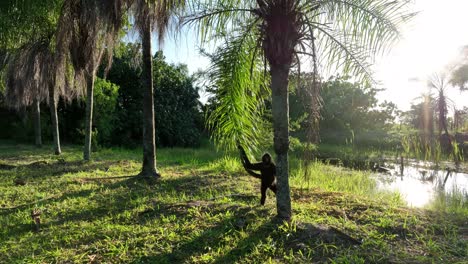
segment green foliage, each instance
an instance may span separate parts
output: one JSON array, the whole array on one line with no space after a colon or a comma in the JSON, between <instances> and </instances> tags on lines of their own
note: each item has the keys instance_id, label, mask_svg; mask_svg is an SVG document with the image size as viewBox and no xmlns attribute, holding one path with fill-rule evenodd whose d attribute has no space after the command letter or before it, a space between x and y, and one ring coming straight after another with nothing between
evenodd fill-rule
<instances>
[{"instance_id":1,"label":"green foliage","mask_svg":"<svg viewBox=\"0 0 468 264\"><path fill-rule=\"evenodd\" d=\"M398 139L393 138L389 132L396 115L396 105L390 102L385 101L379 104L376 95L379 90L370 86L357 82L351 82L346 78L340 77L336 77L322 83L321 95L323 106L321 110L320 131L320 138L323 143L354 144L362 146L380 146L382 147L395 145ZM300 90L305 88L301 87L291 89L290 98L291 105L290 114L293 124L298 122L300 128L292 133L298 136L304 140L304 130L306 118L304 115L306 102L304 101L305 97L301 95Z\"/></svg>"},{"instance_id":2,"label":"green foliage","mask_svg":"<svg viewBox=\"0 0 468 264\"><path fill-rule=\"evenodd\" d=\"M406 157L410 157L415 158L421 160L426 160L435 162L438 165L442 158L442 150L439 141L432 140L419 133L410 133L402 135L401 144L403 153Z\"/></svg>"},{"instance_id":3,"label":"green foliage","mask_svg":"<svg viewBox=\"0 0 468 264\"><path fill-rule=\"evenodd\" d=\"M339 69L358 78L371 79L369 59L374 57L376 52L383 51L399 36L398 26L414 15L406 12L407 1L360 1L356 0L344 1L327 0L319 1L253 1L222 0L218 1L200 1L192 6L192 10L186 21L196 27L202 43L209 41L219 41L229 43L216 51L215 55L211 56L214 72L214 79L219 90L218 102L208 120L215 141L229 148L234 147L237 141L244 145L255 147L258 143L259 129L255 126L261 118L261 109L263 101L258 99L258 89L256 71L263 67L267 68L266 61L279 63L288 68L291 66L291 58L295 55L300 68L301 56L313 54L313 60L322 61L326 69ZM283 19L284 28L278 27L276 19ZM248 76L249 68L253 72L253 76ZM283 9L284 14L279 15L277 11ZM251 93L246 95L246 89L250 89ZM267 80L262 80L264 85L268 85ZM241 114L240 108L244 108Z\"/></svg>"},{"instance_id":4,"label":"green foliage","mask_svg":"<svg viewBox=\"0 0 468 264\"><path fill-rule=\"evenodd\" d=\"M141 52L137 44L127 44L120 47L120 56L116 57L106 80L102 78L96 78L94 96L93 149L102 146L119 145L133 147L140 146L142 141L142 88L140 80L141 74L140 62ZM189 76L186 67L182 65L177 66L167 64L164 60L162 53L156 53L154 60L155 109L156 127L156 139L159 146L195 147L200 145L203 129L203 116L199 102L198 88L194 87L194 78ZM62 141L81 145L83 139L85 104L83 98L69 103L60 100L58 108L60 132ZM31 142L33 137L32 122L27 118L27 113L21 114L15 114L5 108L4 98L0 96L0 115L6 116L0 120L0 124L4 128L0 134L1 139L13 139L23 142ZM48 108L42 107L44 120L42 124L45 134L45 140L50 139L50 116Z\"/></svg>"},{"instance_id":5,"label":"green foliage","mask_svg":"<svg viewBox=\"0 0 468 264\"><path fill-rule=\"evenodd\" d=\"M185 65L170 65L165 62L162 52L158 52L154 57L154 73L155 98L156 138L157 146L167 146L172 147L176 146L185 147L196 147L200 145L200 141L203 122L199 100L198 88L193 86L194 81L193 77L189 77L188 70Z\"/></svg>"},{"instance_id":6,"label":"green foliage","mask_svg":"<svg viewBox=\"0 0 468 264\"><path fill-rule=\"evenodd\" d=\"M141 77L141 51L139 45L135 44L119 45L119 57L114 57L112 66L106 78L111 82L119 85L119 94L116 107L116 122L112 139L112 144L131 146L140 146L142 141L142 121L143 123L142 107L143 93L140 79Z\"/></svg>"},{"instance_id":7,"label":"green foliage","mask_svg":"<svg viewBox=\"0 0 468 264\"><path fill-rule=\"evenodd\" d=\"M194 78L189 76L186 66L180 65L176 66L165 63L163 53L159 52L153 57L154 95L156 138L156 142L158 146L180 147L199 146L203 128L202 114L198 99L198 88L194 86ZM114 132L111 138L112 145L140 146L142 139L142 88L140 80L141 74L141 50L137 44L128 44L120 48L121 56L114 59L113 66L108 75L108 80L120 86L115 113Z\"/></svg>"},{"instance_id":8,"label":"green foliage","mask_svg":"<svg viewBox=\"0 0 468 264\"><path fill-rule=\"evenodd\" d=\"M468 64L464 64L460 66L456 68L456 70L452 72L451 81L450 79L451 84L458 87L461 91L465 91L468 90Z\"/></svg>"},{"instance_id":9,"label":"green foliage","mask_svg":"<svg viewBox=\"0 0 468 264\"><path fill-rule=\"evenodd\" d=\"M263 136L264 127L263 114L263 110L264 106L263 101L268 94L265 87L266 77L259 68L252 64L254 62L258 63L258 52L251 48L257 40L251 32L240 32L240 35L226 41L211 58L212 66L209 70L208 77L212 82L209 91L213 93L215 98L210 102L212 111L209 112L207 118L207 124L212 134L212 137L216 143L229 149L235 149L237 144L240 144L249 151L255 150ZM255 24L253 21L249 28L253 31Z\"/></svg>"},{"instance_id":10,"label":"green foliage","mask_svg":"<svg viewBox=\"0 0 468 264\"><path fill-rule=\"evenodd\" d=\"M115 115L119 88L118 86L110 82L100 78L96 78L94 89L94 98L95 102L94 107L94 115L93 122L95 122L95 129L98 133L96 137L98 143L100 144L109 145L111 142L116 124L117 119Z\"/></svg>"},{"instance_id":11,"label":"green foliage","mask_svg":"<svg viewBox=\"0 0 468 264\"><path fill-rule=\"evenodd\" d=\"M43 0L39 1L33 0L2 0L0 3L0 51L12 51L27 43L34 42L45 37L49 37L55 31L58 18L63 1L64 0Z\"/></svg>"},{"instance_id":12,"label":"green foliage","mask_svg":"<svg viewBox=\"0 0 468 264\"><path fill-rule=\"evenodd\" d=\"M95 151L101 146L109 146L112 142L114 136L117 118L116 115L117 100L119 93L119 87L116 85L108 81L98 77L96 77L94 89L94 103L93 126L91 135L92 139L92 150ZM83 114L85 111L85 101L83 97L80 101L75 101L71 104L66 104L62 101L58 108L59 119L64 120L58 124L63 132L62 138L67 141L77 144L80 144L85 135L84 127L85 118Z\"/></svg>"}]
</instances>

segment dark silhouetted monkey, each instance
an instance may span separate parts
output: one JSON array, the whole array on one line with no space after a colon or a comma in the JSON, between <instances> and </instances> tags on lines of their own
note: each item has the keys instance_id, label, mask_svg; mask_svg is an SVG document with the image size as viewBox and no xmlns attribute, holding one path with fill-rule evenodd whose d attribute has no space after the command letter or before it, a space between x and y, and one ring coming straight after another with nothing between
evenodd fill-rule
<instances>
[{"instance_id":1,"label":"dark silhouetted monkey","mask_svg":"<svg viewBox=\"0 0 468 264\"><path fill-rule=\"evenodd\" d=\"M264 205L266 197L266 191L269 187L276 195L277 186L276 185L276 166L272 161L271 154L265 153L262 157L262 162L252 164L249 160L243 148L239 144L238 148L239 148L241 160L244 167L249 174L256 178L261 179L261 205ZM260 174L258 174L252 170L260 171Z\"/></svg>"}]
</instances>

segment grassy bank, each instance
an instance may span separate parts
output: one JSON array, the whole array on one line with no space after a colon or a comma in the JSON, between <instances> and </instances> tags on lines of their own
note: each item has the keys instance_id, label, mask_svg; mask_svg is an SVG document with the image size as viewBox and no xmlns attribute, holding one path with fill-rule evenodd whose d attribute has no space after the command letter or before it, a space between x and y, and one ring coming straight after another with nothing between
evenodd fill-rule
<instances>
[{"instance_id":1,"label":"grassy bank","mask_svg":"<svg viewBox=\"0 0 468 264\"><path fill-rule=\"evenodd\" d=\"M101 263L234 263L426 263L466 263L468 247L466 215L448 214L402 207L397 195L375 192L375 182L365 173L319 164L313 164L311 176L306 180L297 159L291 161L291 178L294 219L290 224L278 223L275 219L274 195L269 191L266 206L259 206L259 181L245 174L236 156L219 153L211 149L158 149L158 165L163 176L161 180L150 183L132 178L139 172L141 152L121 149L102 150L94 154L94 161L87 163L81 161L81 147L65 147L63 156L55 157L47 147L39 150L23 145L1 145L0 151L0 263ZM41 225L39 233L35 231L30 212L36 208L41 210Z\"/></svg>"}]
</instances>

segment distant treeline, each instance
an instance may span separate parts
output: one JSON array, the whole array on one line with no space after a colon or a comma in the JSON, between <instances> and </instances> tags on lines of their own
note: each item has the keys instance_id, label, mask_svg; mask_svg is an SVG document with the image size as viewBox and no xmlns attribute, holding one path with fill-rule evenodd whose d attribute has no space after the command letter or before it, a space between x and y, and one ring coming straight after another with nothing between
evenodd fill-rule
<instances>
[{"instance_id":1,"label":"distant treeline","mask_svg":"<svg viewBox=\"0 0 468 264\"><path fill-rule=\"evenodd\" d=\"M352 82L343 77L333 77L321 83L321 115L318 129L320 137L320 142L332 144L353 144L364 146L394 147L400 143L400 136L397 132L395 121L399 113L395 104L385 101L380 103L377 98L378 89L358 82ZM138 44L122 44L116 52L111 69L106 75L101 71L95 83L95 106L93 128L93 146L118 146L133 147L140 146L142 141L142 88L140 80L141 72L141 50ZM194 77L189 75L185 65L172 65L165 62L163 54L159 52L154 55L154 72L156 135L156 145L163 147L199 147L203 135L209 136L204 127L205 119L216 105L216 89L206 89L213 94L206 104L202 105L199 100L198 88ZM34 142L34 133L31 109L16 111L7 109L2 92L0 94L0 139L7 139L22 142ZM81 98L70 103L60 102L58 107L60 131L63 142L81 144L84 136L85 114L85 101ZM300 93L307 89L304 84L309 82L310 75L303 75L300 83L291 81L290 94L290 124L291 136L301 141L305 141L307 114L307 98ZM261 142L272 143L271 104L267 99L265 113L264 138ZM41 117L42 121L42 133L45 140L51 140L50 117L46 105L42 105ZM404 120L407 126L411 126L412 122ZM410 110L407 114L419 115Z\"/></svg>"},{"instance_id":2,"label":"distant treeline","mask_svg":"<svg viewBox=\"0 0 468 264\"><path fill-rule=\"evenodd\" d=\"M123 44L116 53L110 70L106 75L101 71L100 77L96 79L94 95L95 99L93 129L93 144L103 146L120 146L131 147L140 146L142 141L142 88L140 80L141 72L141 50L137 44ZM194 80L188 73L186 66L182 65L171 65L165 62L163 54L159 52L154 55L153 68L156 129L156 142L158 146L169 147L194 147L199 146L203 132L203 115L201 106L199 101L198 88L194 86ZM31 109L23 109L19 111L14 111L7 108L4 99L4 95L0 92L0 138L22 142L34 142L34 132ZM85 116L85 102L82 98L68 103L60 100L58 107L60 134L62 142L82 144L84 136ZM41 118L42 122L42 134L45 140L52 141L52 136L50 129L50 115L46 105L42 105Z\"/></svg>"}]
</instances>

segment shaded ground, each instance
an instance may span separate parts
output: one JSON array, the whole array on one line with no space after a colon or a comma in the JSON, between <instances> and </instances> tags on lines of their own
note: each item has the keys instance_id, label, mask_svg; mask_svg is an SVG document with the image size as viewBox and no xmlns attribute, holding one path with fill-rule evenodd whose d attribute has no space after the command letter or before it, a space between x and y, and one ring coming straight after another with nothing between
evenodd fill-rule
<instances>
[{"instance_id":1,"label":"shaded ground","mask_svg":"<svg viewBox=\"0 0 468 264\"><path fill-rule=\"evenodd\" d=\"M134 177L139 171L140 151L106 150L94 154L95 161L87 163L81 161L81 148L64 148L64 154L59 158L50 154L48 149L37 150L26 146L1 146L0 152L0 185L0 263L28 262L37 263L228 263L312 263L466 263L468 256L468 221L466 215L455 215L404 208L389 200L385 202L378 196L365 196L348 193L324 191L326 186L313 185L308 188L294 185L292 191L294 218L290 224L276 221L274 195L269 191L266 206L259 206L259 181L246 175L235 158L225 157L211 150L162 150L158 152L160 170L163 176L158 182L149 183ZM318 169L327 173L327 177L350 178L350 174L321 165ZM36 208L41 211L40 231L35 233L30 211Z\"/></svg>"}]
</instances>

